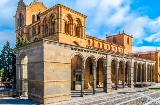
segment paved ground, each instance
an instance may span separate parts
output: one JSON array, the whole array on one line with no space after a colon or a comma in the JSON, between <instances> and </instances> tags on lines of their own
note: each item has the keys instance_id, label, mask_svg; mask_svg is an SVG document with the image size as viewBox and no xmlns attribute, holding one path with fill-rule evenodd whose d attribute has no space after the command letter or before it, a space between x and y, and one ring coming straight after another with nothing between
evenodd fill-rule
<instances>
[{"instance_id":1,"label":"paved ground","mask_svg":"<svg viewBox=\"0 0 160 105\"><path fill-rule=\"evenodd\" d=\"M156 90L147 90L147 88L137 88L133 89L126 89L110 92L112 93L100 93L93 96L94 95L87 95L83 97L72 97L72 100L58 103L54 104L49 104L52 105L160 105L160 91ZM0 100L0 104L38 104L38 103L28 100L25 98L20 99L14 98L2 98L1 96ZM160 84L157 84L153 87L160 87ZM147 91L144 91L145 90Z\"/></svg>"}]
</instances>

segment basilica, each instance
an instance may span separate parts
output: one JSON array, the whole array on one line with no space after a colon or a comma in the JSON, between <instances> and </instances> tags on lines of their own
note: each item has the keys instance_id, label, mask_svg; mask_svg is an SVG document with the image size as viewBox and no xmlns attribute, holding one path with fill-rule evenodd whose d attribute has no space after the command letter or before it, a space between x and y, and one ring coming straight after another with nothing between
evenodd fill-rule
<instances>
[{"instance_id":1,"label":"basilica","mask_svg":"<svg viewBox=\"0 0 160 105\"><path fill-rule=\"evenodd\" d=\"M17 95L22 96L28 96L28 99L44 104L48 103L52 103L61 101L70 100L72 95L72 90L80 92L80 96L84 96L87 90L94 94L95 94L99 91L106 92L110 92L113 90L117 90L120 88L133 88L135 84L142 83L149 83L151 84L157 81L155 68L156 64L156 60L142 57L138 54L132 54L132 36L127 34L123 31L116 34L117 35L106 36L105 40L100 39L91 35L86 35L86 20L87 16L61 4L58 4L48 9L45 6L41 1L35 0L28 5L27 5L21 0L18 3L17 10L15 16L15 20L16 38L21 37L25 37L30 43L24 46L18 47L16 49L16 63L17 67L16 72L17 85L16 87L17 91Z\"/></svg>"}]
</instances>

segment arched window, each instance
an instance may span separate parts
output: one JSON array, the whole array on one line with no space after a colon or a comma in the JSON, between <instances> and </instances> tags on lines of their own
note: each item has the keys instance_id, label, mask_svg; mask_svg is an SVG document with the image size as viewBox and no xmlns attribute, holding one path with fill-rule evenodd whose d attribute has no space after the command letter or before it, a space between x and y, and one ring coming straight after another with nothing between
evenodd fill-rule
<instances>
[{"instance_id":1,"label":"arched window","mask_svg":"<svg viewBox=\"0 0 160 105\"><path fill-rule=\"evenodd\" d=\"M90 40L88 40L88 45L90 45Z\"/></svg>"},{"instance_id":2,"label":"arched window","mask_svg":"<svg viewBox=\"0 0 160 105\"><path fill-rule=\"evenodd\" d=\"M50 35L54 34L55 30L55 20L53 16L51 16L49 22L50 25L48 26L50 26L49 31L50 29L49 33Z\"/></svg>"},{"instance_id":3,"label":"arched window","mask_svg":"<svg viewBox=\"0 0 160 105\"><path fill-rule=\"evenodd\" d=\"M127 44L129 44L129 36L127 39Z\"/></svg>"},{"instance_id":4,"label":"arched window","mask_svg":"<svg viewBox=\"0 0 160 105\"><path fill-rule=\"evenodd\" d=\"M40 17L38 13L37 16L37 20L40 20Z\"/></svg>"},{"instance_id":5,"label":"arched window","mask_svg":"<svg viewBox=\"0 0 160 105\"><path fill-rule=\"evenodd\" d=\"M108 50L108 46L107 44L107 48Z\"/></svg>"},{"instance_id":6,"label":"arched window","mask_svg":"<svg viewBox=\"0 0 160 105\"><path fill-rule=\"evenodd\" d=\"M66 33L71 35L73 30L72 28L73 20L71 16L69 15L68 15L65 22L65 33Z\"/></svg>"},{"instance_id":7,"label":"arched window","mask_svg":"<svg viewBox=\"0 0 160 105\"><path fill-rule=\"evenodd\" d=\"M116 43L116 37L113 37L113 43Z\"/></svg>"},{"instance_id":8,"label":"arched window","mask_svg":"<svg viewBox=\"0 0 160 105\"><path fill-rule=\"evenodd\" d=\"M19 22L19 27L22 27L24 24L24 17L22 13L19 14L19 19L18 24Z\"/></svg>"},{"instance_id":9,"label":"arched window","mask_svg":"<svg viewBox=\"0 0 160 105\"><path fill-rule=\"evenodd\" d=\"M32 23L36 22L35 21L35 15L33 13L32 18Z\"/></svg>"},{"instance_id":10,"label":"arched window","mask_svg":"<svg viewBox=\"0 0 160 105\"><path fill-rule=\"evenodd\" d=\"M68 33L68 29L67 20L65 23L65 33Z\"/></svg>"},{"instance_id":11,"label":"arched window","mask_svg":"<svg viewBox=\"0 0 160 105\"><path fill-rule=\"evenodd\" d=\"M98 48L100 48L100 43L98 43Z\"/></svg>"},{"instance_id":12,"label":"arched window","mask_svg":"<svg viewBox=\"0 0 160 105\"><path fill-rule=\"evenodd\" d=\"M47 19L45 19L43 23L43 26L44 36L48 36L48 28Z\"/></svg>"},{"instance_id":13,"label":"arched window","mask_svg":"<svg viewBox=\"0 0 160 105\"><path fill-rule=\"evenodd\" d=\"M77 19L76 22L75 32L75 36L80 37L82 37L81 33L82 34L81 30L82 31L81 27L82 29L82 25L80 19Z\"/></svg>"}]
</instances>

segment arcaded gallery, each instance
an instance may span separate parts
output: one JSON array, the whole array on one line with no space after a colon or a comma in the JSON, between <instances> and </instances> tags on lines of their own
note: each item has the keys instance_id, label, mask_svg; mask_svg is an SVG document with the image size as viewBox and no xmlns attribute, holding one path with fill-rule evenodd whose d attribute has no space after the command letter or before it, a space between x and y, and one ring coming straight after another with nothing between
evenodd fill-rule
<instances>
[{"instance_id":1,"label":"arcaded gallery","mask_svg":"<svg viewBox=\"0 0 160 105\"><path fill-rule=\"evenodd\" d=\"M115 35L106 36L106 39L104 40L86 34L86 16L68 7L58 4L48 9L44 5L43 3L37 0L35 0L29 5L27 5L21 0L18 3L17 10L15 16L15 21L16 37L23 37L27 38L30 43L27 45L20 47L16 48L17 59L16 63L17 67L16 75L17 83L17 94L20 96L28 96L28 99L33 100L40 103L50 103L68 100L70 100L74 92L78 92L80 97L87 94L97 94L100 92L110 92L114 90L126 88L133 88L135 84L142 83L146 83L151 84L155 82L155 61L153 60L145 59L137 57L132 53L132 36L127 34L123 31Z\"/></svg>"}]
</instances>

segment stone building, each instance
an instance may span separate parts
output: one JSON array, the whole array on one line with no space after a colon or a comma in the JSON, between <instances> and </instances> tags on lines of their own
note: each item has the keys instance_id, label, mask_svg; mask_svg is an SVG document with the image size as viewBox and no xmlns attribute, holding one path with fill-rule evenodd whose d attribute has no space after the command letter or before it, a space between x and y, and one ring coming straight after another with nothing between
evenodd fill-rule
<instances>
[{"instance_id":1,"label":"stone building","mask_svg":"<svg viewBox=\"0 0 160 105\"><path fill-rule=\"evenodd\" d=\"M74 10L60 4L58 4L48 9L44 6L42 2L35 0L28 6L21 0L20 0L18 4L17 10L15 16L16 37L21 36L26 38L31 42L28 45L16 48L17 68L16 72L17 86L17 95L28 95L28 99L34 100L40 103L49 103L67 100L71 100L71 90L79 90L82 97L84 94L84 90L91 90L95 94L98 90L97 88L101 87L104 92L111 92L113 88L118 89L120 85L124 88L126 86L132 88L134 85L134 83L141 82L154 82L155 74L154 76L155 61L140 58L129 55L132 51L132 36L128 35L123 32L116 35L110 36L106 36L106 40L101 39L87 35L86 34L86 16Z\"/></svg>"},{"instance_id":2,"label":"stone building","mask_svg":"<svg viewBox=\"0 0 160 105\"><path fill-rule=\"evenodd\" d=\"M155 76L154 75L155 79L155 82L160 82L160 51L159 50L157 51L153 51L143 52L139 52L132 54L136 57L138 57L142 58L156 61L155 66L155 74L154 72Z\"/></svg>"}]
</instances>

